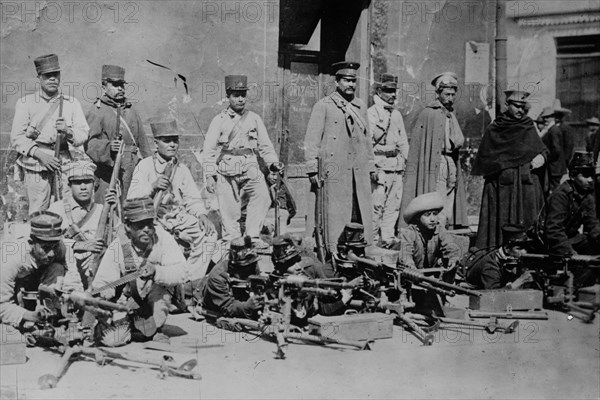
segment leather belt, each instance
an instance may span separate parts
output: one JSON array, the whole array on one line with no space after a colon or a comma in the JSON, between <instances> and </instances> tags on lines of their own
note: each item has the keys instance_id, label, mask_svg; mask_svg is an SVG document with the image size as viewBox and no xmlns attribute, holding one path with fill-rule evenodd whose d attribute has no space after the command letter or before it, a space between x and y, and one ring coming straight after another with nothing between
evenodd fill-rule
<instances>
[{"instance_id":1,"label":"leather belt","mask_svg":"<svg viewBox=\"0 0 600 400\"><path fill-rule=\"evenodd\" d=\"M393 150L385 151L374 151L374 154L380 156L384 156L388 158L392 158L396 157L399 153L399 150L397 149Z\"/></svg>"},{"instance_id":2,"label":"leather belt","mask_svg":"<svg viewBox=\"0 0 600 400\"><path fill-rule=\"evenodd\" d=\"M222 155L228 155L239 156L252 154L256 153L254 149L246 148L241 148L237 149L226 149L222 150Z\"/></svg>"}]
</instances>

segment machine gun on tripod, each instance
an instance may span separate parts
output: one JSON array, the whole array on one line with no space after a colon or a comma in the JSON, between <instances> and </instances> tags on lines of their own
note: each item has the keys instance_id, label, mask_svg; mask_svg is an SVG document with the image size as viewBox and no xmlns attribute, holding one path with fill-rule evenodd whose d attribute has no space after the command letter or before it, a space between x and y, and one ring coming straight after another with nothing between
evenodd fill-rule
<instances>
[{"instance_id":1,"label":"machine gun on tripod","mask_svg":"<svg viewBox=\"0 0 600 400\"><path fill-rule=\"evenodd\" d=\"M592 301L580 301L579 297L581 286L579 281L587 279L597 282L600 271L600 256L581 255L561 256L528 253L520 256L517 263L519 274L529 270L535 283L543 292L545 308L554 308L568 312L573 316L589 324L595 319L595 314L600 308L600 302L596 299Z\"/></svg>"},{"instance_id":2,"label":"machine gun on tripod","mask_svg":"<svg viewBox=\"0 0 600 400\"><path fill-rule=\"evenodd\" d=\"M240 280L233 282L239 287L246 287L249 293L265 296L265 306L261 313L258 321L240 318L218 318L216 322L218 327L234 331L252 331L275 339L277 343L276 359L285 359L288 340L296 340L321 344L336 344L354 347L361 350L370 349L370 342L343 340L327 336L309 334L300 327L292 323L292 316L295 311L294 303L304 296L336 296L339 289L354 287L348 283L323 279L311 279L301 276L283 276L285 277L251 275L246 282ZM269 298L269 294L276 295L275 298Z\"/></svg>"},{"instance_id":3,"label":"machine gun on tripod","mask_svg":"<svg viewBox=\"0 0 600 400\"><path fill-rule=\"evenodd\" d=\"M152 359L98 347L94 348L85 346L86 333L79 325L77 315L83 311L90 312L98 318L111 319L113 311L130 312L128 307L108 301L95 298L87 293L76 291L66 293L45 285L40 285L37 299L51 311L55 311L44 322L34 327L24 336L30 345L38 345L52 349L61 354L61 359L53 372L39 376L38 383L42 389L54 388L71 363L84 356L91 357L100 365L112 360L125 360L143 364L160 370L160 377L173 376L191 379L200 379L199 375L193 371L197 364L197 359L192 359L180 365L175 365L172 356L164 355L159 359Z\"/></svg>"}]
</instances>

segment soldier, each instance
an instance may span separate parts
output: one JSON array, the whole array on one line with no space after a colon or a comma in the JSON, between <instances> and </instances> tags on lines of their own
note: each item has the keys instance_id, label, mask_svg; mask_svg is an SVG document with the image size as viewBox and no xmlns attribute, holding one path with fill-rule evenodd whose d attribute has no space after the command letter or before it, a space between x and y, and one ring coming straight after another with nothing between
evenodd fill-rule
<instances>
[{"instance_id":1,"label":"soldier","mask_svg":"<svg viewBox=\"0 0 600 400\"><path fill-rule=\"evenodd\" d=\"M420 113L411 136L410 149L407 165L407 173L402 202L402 210L417 196L430 192L437 191L444 200L444 207L439 216L441 226L468 226L466 207L466 192L459 159L459 151L464 143L464 137L455 115L453 106L456 99L458 84L457 76L451 72L445 72L434 77L431 83L435 88L436 101L429 105ZM400 226L405 226L400 219Z\"/></svg>"},{"instance_id":2,"label":"soldier","mask_svg":"<svg viewBox=\"0 0 600 400\"><path fill-rule=\"evenodd\" d=\"M574 145L572 135L568 128L568 126L564 121L565 116L571 113L569 109L562 108L557 98L552 109L553 111L552 120L555 122L549 126L547 134L541 139L549 152L548 157L547 168L549 180L549 185L548 190L551 192L560 184L563 177L567 172L567 166L572 154Z\"/></svg>"},{"instance_id":3,"label":"soldier","mask_svg":"<svg viewBox=\"0 0 600 400\"><path fill-rule=\"evenodd\" d=\"M61 78L60 68L57 55L51 54L36 58L34 62L40 84L40 90L35 93L25 96L16 103L11 135L11 146L19 153L17 164L23 173L24 182L29 203L29 213L46 209L50 206L51 190L50 183L55 173L61 171L62 165L72 158L69 148L80 146L87 141L89 128L81 106L77 99L64 95L59 89ZM64 140L60 143L60 158L55 157L55 144L59 132ZM68 193L66 182L62 187L64 194ZM66 181L64 175L60 174L62 181Z\"/></svg>"},{"instance_id":4,"label":"soldier","mask_svg":"<svg viewBox=\"0 0 600 400\"><path fill-rule=\"evenodd\" d=\"M89 264L92 259L92 253L99 253L103 251L106 244L101 240L96 240L96 232L99 225L104 205L96 203L94 199L96 180L94 174L96 167L91 161L81 160L72 162L65 167L67 179L71 194L50 205L49 210L62 217L62 227L64 234L65 244L73 249L76 266L75 270L79 272L80 278L87 290L87 281L90 275ZM105 204L112 204L116 202L115 192L106 192Z\"/></svg>"},{"instance_id":5,"label":"soldier","mask_svg":"<svg viewBox=\"0 0 600 400\"><path fill-rule=\"evenodd\" d=\"M258 264L259 257L256 252L249 236L234 238L230 243L229 259L221 260L209 273L202 289L203 305L206 315L213 318L226 317L234 317L254 319L258 319L258 311L264 307L264 298L258 295L250 295L244 290L234 290L232 279L247 280L250 275L257 275L261 273Z\"/></svg>"},{"instance_id":6,"label":"soldier","mask_svg":"<svg viewBox=\"0 0 600 400\"><path fill-rule=\"evenodd\" d=\"M401 236L400 243L393 248L400 250L400 261L407 266L418 269L438 267L438 263L451 270L456 265L459 259L459 248L450 234L439 226L439 215L444 208L445 202L438 192L432 192L418 196L411 201L403 212L403 216L408 228L401 228Z\"/></svg>"},{"instance_id":7,"label":"soldier","mask_svg":"<svg viewBox=\"0 0 600 400\"><path fill-rule=\"evenodd\" d=\"M466 276L466 281L476 289L480 290L499 289L520 289L526 284L532 281L531 273L528 271L517 277L517 261L520 256L527 253L527 248L533 241L527 236L525 227L521 225L506 225L502 227L503 235L503 241L500 247L494 249L476 260L468 270Z\"/></svg>"},{"instance_id":8,"label":"soldier","mask_svg":"<svg viewBox=\"0 0 600 400\"><path fill-rule=\"evenodd\" d=\"M141 277L131 281L123 292L128 299L130 305L135 305L139 307L135 312L134 327L143 338L151 337L156 341L168 341L168 337L160 331L167 319L174 288L183 283L185 276L185 258L174 239L163 229L155 224L155 211L152 200L146 196L142 198L127 199L123 208L123 224L117 233L117 237L109 246L100 264L92 284L92 290L98 290L128 274L141 270ZM107 289L101 292L101 296L107 299L118 299L120 294L113 289Z\"/></svg>"},{"instance_id":9,"label":"soldier","mask_svg":"<svg viewBox=\"0 0 600 400\"><path fill-rule=\"evenodd\" d=\"M384 73L376 87L376 92L373 98L375 104L368 109L369 126L372 136L375 165L377 169L377 181L372 183L373 205L373 224L375 241L379 236L381 247L390 247L395 240L395 226L399 216L403 185L403 175L409 152L409 146L402 116L393 106L396 100L397 82L397 77Z\"/></svg>"},{"instance_id":10,"label":"soldier","mask_svg":"<svg viewBox=\"0 0 600 400\"><path fill-rule=\"evenodd\" d=\"M207 217L207 212L200 192L188 167L180 162L177 156L179 145L179 134L175 120L151 123L151 127L157 150L153 155L140 161L134 171L132 181L126 198L147 197L153 198L158 215L158 220L166 230L175 236L190 252L188 259L188 279L192 281L202 278L205 274L214 253L216 262L221 259L221 254L217 250L217 236L214 225Z\"/></svg>"},{"instance_id":11,"label":"soldier","mask_svg":"<svg viewBox=\"0 0 600 400\"><path fill-rule=\"evenodd\" d=\"M586 254L591 255L600 254L600 223L596 214L594 195L593 195L595 167L592 153L584 152L576 152L569 163L569 179L558 186L547 200L547 212L545 218L545 225L544 234L549 253L566 256L577 254ZM582 226L584 233L579 233Z\"/></svg>"},{"instance_id":12,"label":"soldier","mask_svg":"<svg viewBox=\"0 0 600 400\"><path fill-rule=\"evenodd\" d=\"M485 178L476 244L479 249L496 246L502 243L502 226L508 224L519 224L528 227L536 220L544 201L542 184L545 171L543 167L547 157L547 150L539 136L531 119L526 114L528 92L511 90L506 92L506 111L500 115L486 129L473 166L472 174Z\"/></svg>"},{"instance_id":13,"label":"soldier","mask_svg":"<svg viewBox=\"0 0 600 400\"><path fill-rule=\"evenodd\" d=\"M229 101L229 107L213 118L206 135L204 144L206 187L210 193L216 193L223 222L224 230L223 238L228 241L240 236L244 230L240 221L245 210L245 235L250 235L257 246L263 248L268 246L258 237L271 203L267 183L259 165L259 157L270 171L281 166L262 119L255 113L246 109L247 77L243 75L230 75L225 77L226 94Z\"/></svg>"},{"instance_id":14,"label":"soldier","mask_svg":"<svg viewBox=\"0 0 600 400\"><path fill-rule=\"evenodd\" d=\"M373 213L370 182L377 179L367 114L367 108L363 102L355 96L357 73L360 64L355 62L339 62L332 65L335 72L336 92L318 101L313 108L308 125L304 143L307 174L312 186L312 191L316 193L321 184L320 180L324 180L324 188L320 189L324 195L325 210L320 210L324 220L324 239L327 250L331 253L335 252L336 246L335 239L348 221L358 222L364 224L368 233L367 243L372 245L372 217ZM318 222L314 221L316 213L308 213L307 231L311 230ZM319 160L322 164L324 171L318 171ZM319 207L315 200L315 210Z\"/></svg>"},{"instance_id":15,"label":"soldier","mask_svg":"<svg viewBox=\"0 0 600 400\"><path fill-rule=\"evenodd\" d=\"M21 329L26 321L35 323L41 322L50 316L51 310L39 305L33 310L28 310L16 303L22 295L22 291L37 291L40 284L52 286L58 289L67 289L64 284L64 277L67 272L65 256L66 252L61 229L62 220L60 216L47 211L37 211L30 216L31 229L29 238L2 243L2 272L0 276L0 323L8 324Z\"/></svg>"},{"instance_id":16,"label":"soldier","mask_svg":"<svg viewBox=\"0 0 600 400\"><path fill-rule=\"evenodd\" d=\"M152 153L146 137L141 119L135 108L127 100L125 96L125 69L115 65L103 65L101 78L103 94L85 116L90 126L90 138L85 147L87 153L97 166L96 175L99 180L99 186L96 192L95 200L103 203L105 194L110 182L116 155L122 141L125 141L120 173L121 185L120 199L122 204L126 198L134 168L141 158L149 157ZM116 132L117 126L117 116L120 112L119 132Z\"/></svg>"}]
</instances>

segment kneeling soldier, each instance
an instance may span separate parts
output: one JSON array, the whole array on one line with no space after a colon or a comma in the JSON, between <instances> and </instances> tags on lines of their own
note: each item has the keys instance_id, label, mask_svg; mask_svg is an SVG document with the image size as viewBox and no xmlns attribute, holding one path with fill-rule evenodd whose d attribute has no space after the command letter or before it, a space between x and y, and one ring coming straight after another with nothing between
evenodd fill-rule
<instances>
[{"instance_id":1,"label":"kneeling soldier","mask_svg":"<svg viewBox=\"0 0 600 400\"><path fill-rule=\"evenodd\" d=\"M128 304L138 308L135 313L134 328L146 338L153 337L155 341L165 341L169 339L159 331L165 323L168 315L174 288L185 280L185 258L174 239L163 229L155 224L155 211L152 200L147 197L126 200L123 209L124 224L119 230L116 238L109 246L100 264L92 285L92 290L98 290L128 274L141 270L141 276L129 282L122 294L128 299ZM101 296L107 299L119 298L121 291L118 287L118 293L113 289L102 290Z\"/></svg>"},{"instance_id":2,"label":"kneeling soldier","mask_svg":"<svg viewBox=\"0 0 600 400\"><path fill-rule=\"evenodd\" d=\"M29 239L24 239L2 243L2 272L0 276L0 323L8 324L21 329L26 321L35 323L44 321L52 311L42 306L38 306L33 310L26 310L22 301L23 291L37 291L41 284L52 286L58 289L68 289L63 286L64 277L66 273L65 248L61 228L62 220L60 216L47 211L39 211L30 216L31 231Z\"/></svg>"},{"instance_id":3,"label":"kneeling soldier","mask_svg":"<svg viewBox=\"0 0 600 400\"><path fill-rule=\"evenodd\" d=\"M230 244L229 260L222 260L214 267L208 275L202 290L203 298L203 306L206 313L210 318L231 317L257 319L259 310L263 308L264 304L263 297L256 295L250 295L244 290L234 290L233 279L246 281L250 275L257 275L261 273L258 264L259 257L253 247L250 236L235 238Z\"/></svg>"}]
</instances>

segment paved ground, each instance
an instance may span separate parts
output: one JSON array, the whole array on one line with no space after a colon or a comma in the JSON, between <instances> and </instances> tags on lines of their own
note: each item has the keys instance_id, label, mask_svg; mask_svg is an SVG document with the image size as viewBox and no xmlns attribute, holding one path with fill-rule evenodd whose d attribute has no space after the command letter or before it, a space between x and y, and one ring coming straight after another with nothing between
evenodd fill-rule
<instances>
[{"instance_id":1,"label":"paved ground","mask_svg":"<svg viewBox=\"0 0 600 400\"><path fill-rule=\"evenodd\" d=\"M91 361L78 361L72 364L55 389L39 390L37 382L38 377L55 369L59 355L36 348L27 349L26 364L1 367L1 399L121 399L290 398L458 398L555 398L600 398L600 347L598 319L589 325L576 320L569 320L565 314L549 311L549 321L523 321L513 334L491 334L478 330L445 330L437 333L434 345L426 348L400 327L394 327L394 338L377 341L371 351L298 344L289 345L287 360L274 359L275 344L249 335L219 330L207 323L193 321L188 314L170 316L167 330L173 345L187 347L186 353L171 353L179 363L198 357L197 372L203 376L201 382L171 377L161 381L156 370L134 367L133 363L116 362L102 367ZM162 352L145 350L137 343L119 349L154 358L161 356ZM458 298L456 305L465 300Z\"/></svg>"}]
</instances>

